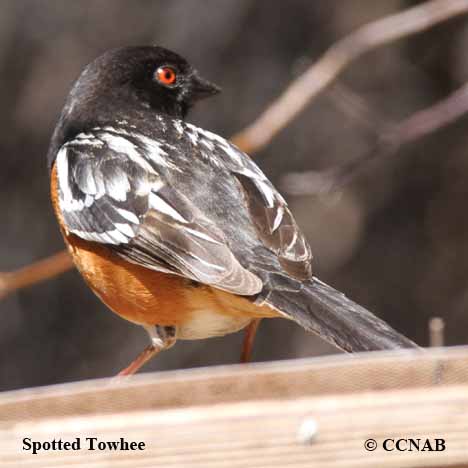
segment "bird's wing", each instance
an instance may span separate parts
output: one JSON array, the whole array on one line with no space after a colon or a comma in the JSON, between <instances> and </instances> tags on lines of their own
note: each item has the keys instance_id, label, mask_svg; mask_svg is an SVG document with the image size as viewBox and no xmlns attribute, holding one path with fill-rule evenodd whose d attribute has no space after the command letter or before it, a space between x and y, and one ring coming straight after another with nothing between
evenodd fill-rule
<instances>
[{"instance_id":1,"label":"bird's wing","mask_svg":"<svg viewBox=\"0 0 468 468\"><path fill-rule=\"evenodd\" d=\"M283 271L293 278L302 280L310 278L312 274L311 264L312 260L311 250L307 241L297 225L284 199L254 162L244 153L234 145L223 138L211 132L201 129L189 124L182 124L185 132L189 134L189 138L200 150L201 154L214 160L214 164L223 165L237 180L241 187L242 197L259 240L272 252L276 254Z\"/></svg>"},{"instance_id":2,"label":"bird's wing","mask_svg":"<svg viewBox=\"0 0 468 468\"><path fill-rule=\"evenodd\" d=\"M59 196L59 203L66 230L86 240L105 244L123 258L147 268L177 274L240 295L255 295L262 290L263 284L260 278L242 266L230 248L224 234L188 197L161 175L172 163L165 157L171 149L163 143L142 136L136 137L118 130L101 128L79 135L61 147L57 155L56 162ZM173 171L180 170L174 165Z\"/></svg>"}]
</instances>

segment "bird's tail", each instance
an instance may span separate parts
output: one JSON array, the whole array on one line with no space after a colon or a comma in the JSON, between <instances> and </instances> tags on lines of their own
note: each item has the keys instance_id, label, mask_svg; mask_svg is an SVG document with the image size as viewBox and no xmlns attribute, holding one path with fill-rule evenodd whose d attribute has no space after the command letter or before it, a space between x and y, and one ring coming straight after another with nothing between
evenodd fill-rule
<instances>
[{"instance_id":1,"label":"bird's tail","mask_svg":"<svg viewBox=\"0 0 468 468\"><path fill-rule=\"evenodd\" d=\"M397 349L404 348L417 348L416 344L390 327L389 325L361 306L349 299L342 293L315 278L307 282L301 284L301 288L294 291L287 288L272 288L265 300L268 304L309 331L313 332L338 347L348 352Z\"/></svg>"}]
</instances>

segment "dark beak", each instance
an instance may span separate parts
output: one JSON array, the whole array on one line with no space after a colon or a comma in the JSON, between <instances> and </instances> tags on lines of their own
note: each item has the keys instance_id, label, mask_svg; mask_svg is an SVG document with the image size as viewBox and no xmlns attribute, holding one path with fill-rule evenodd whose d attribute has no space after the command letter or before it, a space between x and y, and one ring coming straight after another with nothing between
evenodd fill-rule
<instances>
[{"instance_id":1,"label":"dark beak","mask_svg":"<svg viewBox=\"0 0 468 468\"><path fill-rule=\"evenodd\" d=\"M190 86L190 97L192 101L195 101L209 97L219 93L221 90L218 86L201 77L195 72L192 76Z\"/></svg>"}]
</instances>

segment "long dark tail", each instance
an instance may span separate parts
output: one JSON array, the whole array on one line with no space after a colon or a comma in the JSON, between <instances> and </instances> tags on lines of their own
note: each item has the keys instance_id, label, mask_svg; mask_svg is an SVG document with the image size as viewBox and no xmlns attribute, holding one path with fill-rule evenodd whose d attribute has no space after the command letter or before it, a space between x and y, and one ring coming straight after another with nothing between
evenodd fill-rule
<instances>
[{"instance_id":1,"label":"long dark tail","mask_svg":"<svg viewBox=\"0 0 468 468\"><path fill-rule=\"evenodd\" d=\"M329 286L316 278L302 285L302 289L293 291L288 289L276 288L269 292L266 302L295 321L307 330L315 333L340 348L348 352L397 349L404 348L417 348L416 344L390 327L389 325L361 306L349 299L342 293Z\"/></svg>"}]
</instances>

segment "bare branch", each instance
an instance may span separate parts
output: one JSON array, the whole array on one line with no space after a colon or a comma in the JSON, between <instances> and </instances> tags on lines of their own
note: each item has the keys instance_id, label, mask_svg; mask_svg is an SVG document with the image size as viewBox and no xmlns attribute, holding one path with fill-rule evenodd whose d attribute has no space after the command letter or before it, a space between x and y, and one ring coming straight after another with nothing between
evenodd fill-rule
<instances>
[{"instance_id":1,"label":"bare branch","mask_svg":"<svg viewBox=\"0 0 468 468\"><path fill-rule=\"evenodd\" d=\"M468 0L431 0L417 6L367 24L334 44L327 52L302 75L292 82L282 95L267 107L260 117L245 129L233 137L233 141L248 153L252 153L259 150L268 144L272 138L290 123L310 102L314 98L333 82L348 65L362 55L378 47L404 37L418 33L449 19L468 12Z\"/></svg>"},{"instance_id":2,"label":"bare branch","mask_svg":"<svg viewBox=\"0 0 468 468\"><path fill-rule=\"evenodd\" d=\"M398 150L404 145L413 142L450 124L468 112L468 82L444 99L429 107L413 114L399 123L395 124L388 122L382 125L383 132L378 134L375 142L369 151L360 157L323 171L311 171L287 174L280 184L287 193L295 195L315 195L327 193L338 189L350 181L359 173L366 168L368 163L372 160L397 154Z\"/></svg>"},{"instance_id":3,"label":"bare branch","mask_svg":"<svg viewBox=\"0 0 468 468\"><path fill-rule=\"evenodd\" d=\"M388 135L387 139L395 145L402 145L416 140L452 123L463 115L468 112L468 82L446 98L440 101L428 108L415 113L393 128L393 135Z\"/></svg>"},{"instance_id":4,"label":"bare branch","mask_svg":"<svg viewBox=\"0 0 468 468\"><path fill-rule=\"evenodd\" d=\"M51 278L60 274L70 269L73 265L71 257L68 252L65 250L47 258L27 266L19 270L7 273L0 273L0 299L16 290L26 287Z\"/></svg>"},{"instance_id":5,"label":"bare branch","mask_svg":"<svg viewBox=\"0 0 468 468\"><path fill-rule=\"evenodd\" d=\"M366 100L349 87L339 82L332 86L327 94L333 101L334 105L344 114L360 125L365 131L369 133L375 138L389 131L394 126L395 122L391 121L387 116L383 115Z\"/></svg>"}]
</instances>

